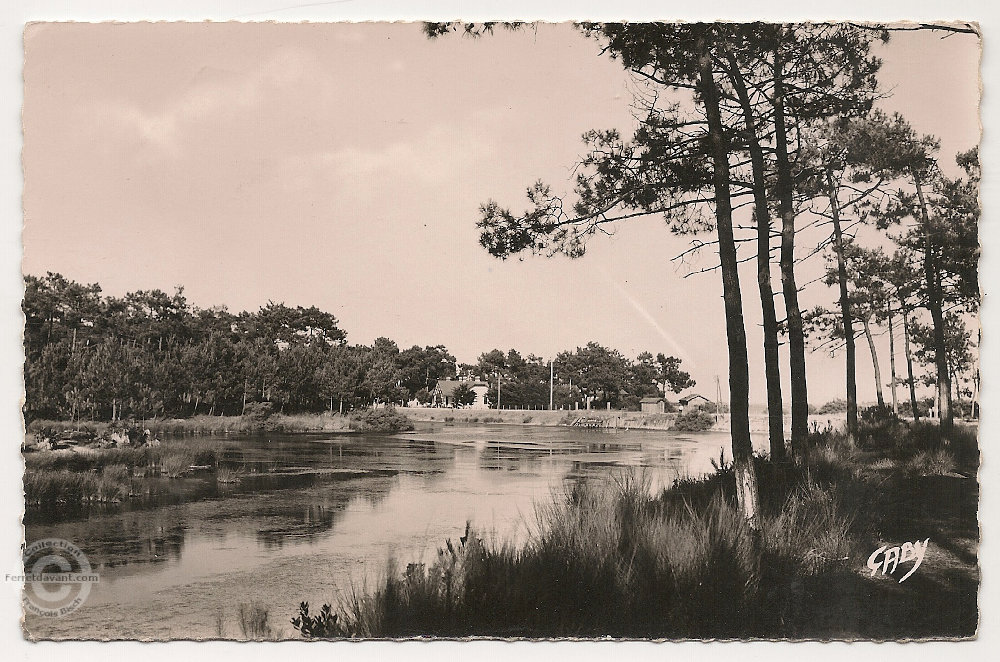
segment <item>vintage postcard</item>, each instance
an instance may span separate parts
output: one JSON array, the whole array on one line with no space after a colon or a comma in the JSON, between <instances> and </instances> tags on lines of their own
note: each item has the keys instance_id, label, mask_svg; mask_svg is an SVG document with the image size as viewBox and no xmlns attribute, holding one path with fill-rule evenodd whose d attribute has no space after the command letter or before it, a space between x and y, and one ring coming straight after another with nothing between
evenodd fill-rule
<instances>
[{"instance_id":1,"label":"vintage postcard","mask_svg":"<svg viewBox=\"0 0 1000 662\"><path fill-rule=\"evenodd\" d=\"M23 637L32 640L312 640L433 638L706 640L966 640L979 631L980 26L976 23L121 22L41 22L24 26L23 101Z\"/></svg>"}]
</instances>

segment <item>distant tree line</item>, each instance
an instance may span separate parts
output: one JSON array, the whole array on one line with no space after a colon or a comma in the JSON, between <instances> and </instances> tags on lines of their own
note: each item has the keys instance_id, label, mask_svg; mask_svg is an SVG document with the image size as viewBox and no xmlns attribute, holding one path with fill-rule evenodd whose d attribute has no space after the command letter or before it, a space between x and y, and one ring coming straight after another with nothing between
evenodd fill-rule
<instances>
[{"instance_id":1,"label":"distant tree line","mask_svg":"<svg viewBox=\"0 0 1000 662\"><path fill-rule=\"evenodd\" d=\"M549 406L551 385L554 408L572 408L576 406L609 407L620 409L638 409L642 397L662 395L671 392L677 393L696 384L689 374L680 369L681 359L659 353L655 358L650 352L643 352L633 361L615 350L590 341L586 346L558 353L551 370L548 362L534 355L522 356L515 348L505 352L498 349L482 354L476 365L462 365L465 375L478 377L489 383L488 404L495 408L498 398L502 407L525 408L544 408Z\"/></svg>"},{"instance_id":2,"label":"distant tree line","mask_svg":"<svg viewBox=\"0 0 1000 662\"><path fill-rule=\"evenodd\" d=\"M549 405L550 367L538 356L495 350L482 354L476 364L459 364L443 345L401 348L384 336L370 345L350 345L335 316L314 307L293 307L271 302L254 312L231 313L222 306L203 309L191 306L179 286L172 295L159 290L130 292L121 298L103 295L100 285L76 283L55 272L41 277L25 276L25 419L106 420L207 415L241 415L252 403L265 402L284 413L352 410L382 403L431 402L438 380L461 377L491 383L488 406L496 407L498 379L502 406L541 408ZM637 408L640 397L670 390L677 392L694 384L675 357L642 353L635 362L594 342L559 354L555 360L555 406L570 407L574 404ZM476 396L468 388L460 399L469 405Z\"/></svg>"}]
</instances>

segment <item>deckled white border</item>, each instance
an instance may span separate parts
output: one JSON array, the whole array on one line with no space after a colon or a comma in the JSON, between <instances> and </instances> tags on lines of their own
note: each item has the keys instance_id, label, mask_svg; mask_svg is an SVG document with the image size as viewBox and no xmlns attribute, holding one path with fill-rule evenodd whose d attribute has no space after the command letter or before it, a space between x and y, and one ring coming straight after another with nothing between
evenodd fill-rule
<instances>
[{"instance_id":1,"label":"deckled white border","mask_svg":"<svg viewBox=\"0 0 1000 662\"><path fill-rule=\"evenodd\" d=\"M1000 653L997 549L1000 478L997 472L1000 436L1000 322L1000 305L992 302L1000 290L1000 179L1000 147L995 135L1000 104L994 102L1000 69L991 45L1000 39L1000 12L992 0L868 0L755 2L748 0L666 2L575 0L440 1L414 0L352 1L221 0L214 2L174 0L5 0L0 11L0 310L0 543L0 575L18 569L21 503L20 418L21 378L20 255L21 202L20 131L22 39L23 24L35 20L182 20L301 21L545 19L643 20L664 19L703 20L823 20L838 19L935 21L945 19L978 21L984 34L983 83L983 204L981 281L987 294L983 309L983 425L980 432L983 457L981 510L983 531L980 560L983 571L980 636L976 642L903 644L831 643L776 644L771 642L654 644L638 642L544 643L459 642L267 645L179 642L166 645L130 643L26 643L19 632L19 587L5 582L0 590L0 641L5 659L105 660L108 656L160 660L201 656L237 656L247 662L279 655L328 660L332 657L375 660L388 656L437 661L466 656L486 660L638 659L691 658L705 659L840 659L846 656L867 658L946 659L954 655L969 659L998 659Z\"/></svg>"}]
</instances>

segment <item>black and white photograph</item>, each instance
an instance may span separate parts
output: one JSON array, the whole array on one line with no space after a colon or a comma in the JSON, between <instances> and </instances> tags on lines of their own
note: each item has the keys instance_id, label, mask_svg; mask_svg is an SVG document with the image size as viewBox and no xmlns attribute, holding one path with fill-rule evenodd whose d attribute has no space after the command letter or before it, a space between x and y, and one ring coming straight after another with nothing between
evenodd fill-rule
<instances>
[{"instance_id":1,"label":"black and white photograph","mask_svg":"<svg viewBox=\"0 0 1000 662\"><path fill-rule=\"evenodd\" d=\"M348 22L38 20L23 24L21 298L23 400L20 569L21 636L27 640L230 640L255 642L396 639L916 641L975 639L989 617L980 613L980 443L981 377L981 258L980 55L989 33L975 20L883 21L816 16L808 21L425 20Z\"/></svg>"}]
</instances>

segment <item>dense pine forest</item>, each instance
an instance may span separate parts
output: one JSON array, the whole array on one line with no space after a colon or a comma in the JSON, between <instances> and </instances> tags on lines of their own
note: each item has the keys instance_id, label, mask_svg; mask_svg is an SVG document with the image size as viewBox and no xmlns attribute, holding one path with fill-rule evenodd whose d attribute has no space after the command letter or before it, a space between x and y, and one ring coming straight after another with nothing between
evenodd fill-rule
<instances>
[{"instance_id":1,"label":"dense pine forest","mask_svg":"<svg viewBox=\"0 0 1000 662\"><path fill-rule=\"evenodd\" d=\"M539 356L495 349L482 354L476 364L462 364L442 345L400 349L395 342L383 336L370 345L350 345L335 316L314 307L293 307L271 302L254 312L231 313L223 307L203 309L190 305L179 286L172 295L159 290L129 292L122 297L105 296L99 284L80 284L53 272L41 277L27 276L24 300L26 419L109 420L242 414L250 403L265 402L283 413L345 411L381 403L429 403L438 380L460 377L489 381L488 404L496 406L498 379L504 407L543 408L550 404L550 366ZM643 352L635 360L595 343L557 354L558 381L553 393L555 407L571 407L576 403L637 409L643 395L680 391L695 384L677 358Z\"/></svg>"}]
</instances>

